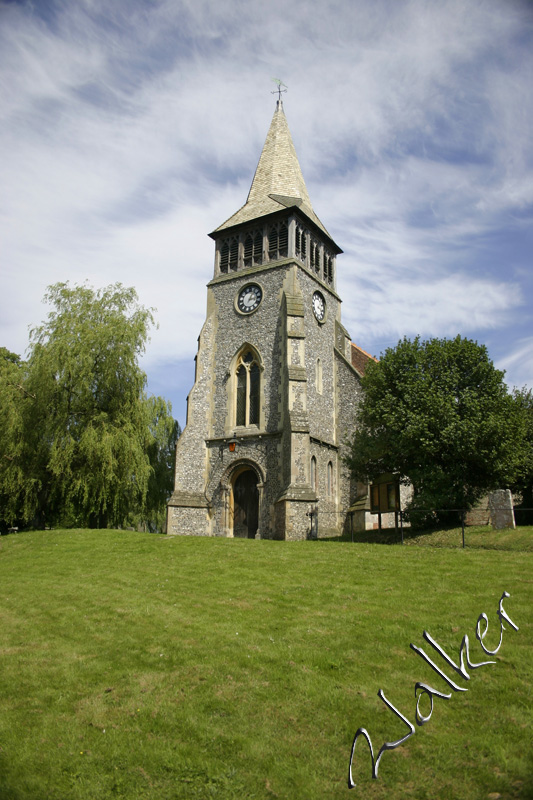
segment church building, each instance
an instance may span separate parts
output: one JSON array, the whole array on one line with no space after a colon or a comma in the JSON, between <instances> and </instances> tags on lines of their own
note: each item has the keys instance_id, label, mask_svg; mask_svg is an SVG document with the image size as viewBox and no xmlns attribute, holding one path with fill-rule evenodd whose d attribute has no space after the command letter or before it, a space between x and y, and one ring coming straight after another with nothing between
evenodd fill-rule
<instances>
[{"instance_id":1,"label":"church building","mask_svg":"<svg viewBox=\"0 0 533 800\"><path fill-rule=\"evenodd\" d=\"M340 535L346 528L355 508L369 509L361 500L368 488L355 485L342 461L347 440L353 432L362 372L370 356L353 344L341 321L341 300L337 292L337 256L342 252L313 210L281 103L279 99L245 205L209 235L215 241L214 276L207 286L207 316L199 337L194 385L188 397L187 423L177 444L174 491L168 503L167 534L283 539L292 540Z\"/></svg>"}]
</instances>

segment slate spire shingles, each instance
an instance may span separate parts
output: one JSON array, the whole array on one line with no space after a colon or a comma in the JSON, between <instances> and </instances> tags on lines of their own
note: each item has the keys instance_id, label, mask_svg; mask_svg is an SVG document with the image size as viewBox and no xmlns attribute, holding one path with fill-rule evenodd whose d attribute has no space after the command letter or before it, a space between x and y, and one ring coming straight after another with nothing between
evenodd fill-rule
<instances>
[{"instance_id":1,"label":"slate spire shingles","mask_svg":"<svg viewBox=\"0 0 533 800\"><path fill-rule=\"evenodd\" d=\"M237 212L216 229L215 233L239 224L251 221L286 207L297 206L309 218L330 238L329 234L313 210L301 170L281 101L277 101L276 109L265 142L246 202Z\"/></svg>"}]
</instances>

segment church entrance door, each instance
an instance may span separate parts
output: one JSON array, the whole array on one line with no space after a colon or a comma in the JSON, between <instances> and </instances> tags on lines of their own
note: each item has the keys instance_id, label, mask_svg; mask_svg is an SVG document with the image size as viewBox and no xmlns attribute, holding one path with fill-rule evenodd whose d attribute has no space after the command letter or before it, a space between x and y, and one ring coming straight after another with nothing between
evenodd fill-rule
<instances>
[{"instance_id":1,"label":"church entrance door","mask_svg":"<svg viewBox=\"0 0 533 800\"><path fill-rule=\"evenodd\" d=\"M257 486L258 480L256 473L250 468L238 474L233 483L233 533L234 537L246 538L255 538L258 527L259 495Z\"/></svg>"}]
</instances>

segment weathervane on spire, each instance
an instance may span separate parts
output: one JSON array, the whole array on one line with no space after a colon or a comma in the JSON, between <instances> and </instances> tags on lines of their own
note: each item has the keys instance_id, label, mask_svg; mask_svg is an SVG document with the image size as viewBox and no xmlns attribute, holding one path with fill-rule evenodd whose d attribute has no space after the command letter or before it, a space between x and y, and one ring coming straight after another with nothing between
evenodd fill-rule
<instances>
[{"instance_id":1,"label":"weathervane on spire","mask_svg":"<svg viewBox=\"0 0 533 800\"><path fill-rule=\"evenodd\" d=\"M287 92L288 87L280 80L276 78L271 78L272 81L277 84L277 89L270 93L274 94L278 93L278 102L281 102L281 94ZM286 87L282 89L281 87Z\"/></svg>"}]
</instances>

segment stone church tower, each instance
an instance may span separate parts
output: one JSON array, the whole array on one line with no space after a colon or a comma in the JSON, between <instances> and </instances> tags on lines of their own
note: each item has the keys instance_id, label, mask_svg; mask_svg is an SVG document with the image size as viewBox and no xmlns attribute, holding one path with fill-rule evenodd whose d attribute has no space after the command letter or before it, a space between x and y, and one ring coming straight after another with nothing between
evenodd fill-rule
<instances>
[{"instance_id":1,"label":"stone church tower","mask_svg":"<svg viewBox=\"0 0 533 800\"><path fill-rule=\"evenodd\" d=\"M341 301L336 290L336 256L342 252L314 212L299 165L281 101L278 102L245 205L209 235L215 242L214 276L208 285L206 319L199 338L195 382L188 398L187 424L177 444L174 491L168 505L167 533L295 540L341 533L355 492L341 460L346 439L353 431L354 415L360 390L360 373L348 332L341 325Z\"/></svg>"}]
</instances>

